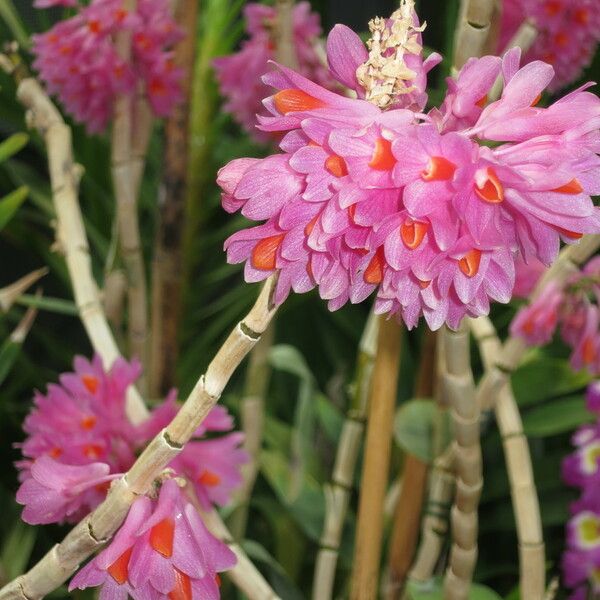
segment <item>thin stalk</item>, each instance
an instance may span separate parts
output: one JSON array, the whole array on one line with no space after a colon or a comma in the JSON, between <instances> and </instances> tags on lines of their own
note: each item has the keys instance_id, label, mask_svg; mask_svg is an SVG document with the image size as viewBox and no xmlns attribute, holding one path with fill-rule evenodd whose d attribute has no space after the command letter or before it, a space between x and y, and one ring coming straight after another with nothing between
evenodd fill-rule
<instances>
[{"instance_id":1,"label":"thin stalk","mask_svg":"<svg viewBox=\"0 0 600 600\"><path fill-rule=\"evenodd\" d=\"M444 582L444 599L449 600L467 600L477 557L478 505L483 483L480 438L480 414L479 407L475 400L475 387L470 366L469 339L468 324L464 321L456 332L446 329L443 332L447 370L444 379L444 387L449 398L454 435L453 452L455 457L456 481L455 501L451 511L452 541L449 562Z\"/></svg>"},{"instance_id":2,"label":"thin stalk","mask_svg":"<svg viewBox=\"0 0 600 600\"><path fill-rule=\"evenodd\" d=\"M260 453L262 446L264 427L265 400L270 380L271 370L268 358L274 339L274 322L263 335L250 354L243 397L240 403L240 410L242 426L245 435L244 442L244 447L251 460L242 467L243 482L235 495L233 502L234 509L229 520L232 533L235 539L243 539L246 529L251 495L260 467Z\"/></svg>"},{"instance_id":3,"label":"thin stalk","mask_svg":"<svg viewBox=\"0 0 600 600\"><path fill-rule=\"evenodd\" d=\"M276 4L277 18L275 36L275 50L276 60L280 63L292 69L297 69L298 65L294 41L293 16L294 0L276 0Z\"/></svg>"},{"instance_id":4,"label":"thin stalk","mask_svg":"<svg viewBox=\"0 0 600 600\"><path fill-rule=\"evenodd\" d=\"M152 312L150 388L152 396L158 396L167 392L175 383L175 372L179 349L178 338L182 307L182 256L181 249L184 218L185 197L187 192L187 165L189 150L189 120L192 80L195 57L198 10L198 0L182 0L176 4L175 20L185 33L185 37L175 47L174 62L184 73L181 83L183 101L174 108L165 124L164 165L162 188L159 197L158 223L154 249L152 272Z\"/></svg>"},{"instance_id":5,"label":"thin stalk","mask_svg":"<svg viewBox=\"0 0 600 600\"><path fill-rule=\"evenodd\" d=\"M338 444L334 466L330 483L325 488L325 519L314 571L312 596L313 600L330 600L332 597L340 545L354 479L354 475L364 431L367 407L372 378L379 326L379 317L371 313L367 321L359 344L352 398L346 414Z\"/></svg>"},{"instance_id":6,"label":"thin stalk","mask_svg":"<svg viewBox=\"0 0 600 600\"><path fill-rule=\"evenodd\" d=\"M394 512L389 554L389 579L386 589L386 597L391 600L400 598L404 585L405 580L413 560L416 548L427 480L428 466L426 462L407 452L404 463L402 474L400 493ZM414 396L418 398L433 397L436 374L435 352L436 346L436 334L427 328L424 333L424 340L419 368L417 375Z\"/></svg>"},{"instance_id":7,"label":"thin stalk","mask_svg":"<svg viewBox=\"0 0 600 600\"><path fill-rule=\"evenodd\" d=\"M380 326L368 412L367 429L359 505L351 593L351 600L372 600L377 597L383 529L383 510L388 480L392 441L392 430L396 400L401 343L401 327L395 320L380 316Z\"/></svg>"},{"instance_id":8,"label":"thin stalk","mask_svg":"<svg viewBox=\"0 0 600 600\"><path fill-rule=\"evenodd\" d=\"M130 354L140 359L143 365L147 369L147 344L148 340L147 323L147 296L145 267L142 252L137 207L137 185L141 176L140 169L135 167L133 144L134 128L134 98L129 94L120 94L116 101L112 128L111 151L111 170L116 199L117 217L121 252L128 280L128 325ZM118 54L124 61L129 62L131 58L131 31L124 31L119 33L115 42ZM136 9L136 0L124 0L123 7L128 13Z\"/></svg>"},{"instance_id":9,"label":"thin stalk","mask_svg":"<svg viewBox=\"0 0 600 600\"><path fill-rule=\"evenodd\" d=\"M491 25L491 20L494 12L495 4L494 0L461 0L459 15L455 35L453 67L459 70L470 57L483 55L489 36Z\"/></svg>"},{"instance_id":10,"label":"thin stalk","mask_svg":"<svg viewBox=\"0 0 600 600\"><path fill-rule=\"evenodd\" d=\"M533 475L533 469L527 439L523 432L521 416L509 380L498 392L495 404L496 421L501 435L509 479L519 547L520 573L520 591L523 598L534 600L543 600L545 592L545 551L538 496ZM486 372L495 364L496 357L502 346L491 320L487 317L481 317L470 321L470 326L474 336L478 343Z\"/></svg>"}]
</instances>

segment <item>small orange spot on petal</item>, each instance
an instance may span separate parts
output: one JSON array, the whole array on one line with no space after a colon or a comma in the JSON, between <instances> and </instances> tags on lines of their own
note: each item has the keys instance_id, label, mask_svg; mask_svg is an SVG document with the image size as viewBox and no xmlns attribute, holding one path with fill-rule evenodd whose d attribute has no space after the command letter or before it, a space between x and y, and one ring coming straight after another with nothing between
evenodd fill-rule
<instances>
[{"instance_id":1,"label":"small orange spot on petal","mask_svg":"<svg viewBox=\"0 0 600 600\"><path fill-rule=\"evenodd\" d=\"M52 458L58 458L61 456L63 452L61 448L57 447L53 447L48 453L48 455Z\"/></svg>"},{"instance_id":2,"label":"small orange spot on petal","mask_svg":"<svg viewBox=\"0 0 600 600\"><path fill-rule=\"evenodd\" d=\"M164 95L167 91L164 81L158 78L153 78L150 83L148 87L149 93L155 96L158 95Z\"/></svg>"},{"instance_id":3,"label":"small orange spot on petal","mask_svg":"<svg viewBox=\"0 0 600 600\"><path fill-rule=\"evenodd\" d=\"M304 231L306 236L310 236L318 219L319 215L317 213L306 226Z\"/></svg>"},{"instance_id":4,"label":"small orange spot on petal","mask_svg":"<svg viewBox=\"0 0 600 600\"><path fill-rule=\"evenodd\" d=\"M558 0L548 0L545 5L545 9L546 13L550 16L555 16L561 11L562 7L562 3Z\"/></svg>"},{"instance_id":5,"label":"small orange spot on petal","mask_svg":"<svg viewBox=\"0 0 600 600\"><path fill-rule=\"evenodd\" d=\"M169 600L192 600L192 591L191 582L189 576L175 568L175 586L171 592L169 592L168 597Z\"/></svg>"},{"instance_id":6,"label":"small orange spot on petal","mask_svg":"<svg viewBox=\"0 0 600 600\"><path fill-rule=\"evenodd\" d=\"M107 569L108 574L120 585L124 584L127 580L128 576L128 567L133 548L129 548L114 562Z\"/></svg>"},{"instance_id":7,"label":"small orange spot on petal","mask_svg":"<svg viewBox=\"0 0 600 600\"><path fill-rule=\"evenodd\" d=\"M478 272L481 258L481 251L477 249L471 249L465 256L459 260L459 267L463 274L470 278L475 276Z\"/></svg>"},{"instance_id":8,"label":"small orange spot on petal","mask_svg":"<svg viewBox=\"0 0 600 600\"><path fill-rule=\"evenodd\" d=\"M101 30L101 23L97 20L90 20L88 23L88 27L91 32L96 34L100 32Z\"/></svg>"},{"instance_id":9,"label":"small orange spot on petal","mask_svg":"<svg viewBox=\"0 0 600 600\"><path fill-rule=\"evenodd\" d=\"M575 22L581 25L586 25L589 21L590 14L588 10L584 8L580 8L574 11L574 18Z\"/></svg>"},{"instance_id":10,"label":"small orange spot on petal","mask_svg":"<svg viewBox=\"0 0 600 600\"><path fill-rule=\"evenodd\" d=\"M526 320L524 324L522 326L523 331L528 335L529 335L533 334L535 327L533 320L533 317L530 317L530 318Z\"/></svg>"},{"instance_id":11,"label":"small orange spot on petal","mask_svg":"<svg viewBox=\"0 0 600 600\"><path fill-rule=\"evenodd\" d=\"M285 89L274 95L273 99L275 107L281 114L285 115L291 112L308 111L326 107L326 103L312 96L301 90L297 89Z\"/></svg>"},{"instance_id":12,"label":"small orange spot on petal","mask_svg":"<svg viewBox=\"0 0 600 600\"><path fill-rule=\"evenodd\" d=\"M574 232L557 226L555 226L555 229L562 235L568 238L573 239L575 240L580 239L583 237L583 233L578 232Z\"/></svg>"},{"instance_id":13,"label":"small orange spot on petal","mask_svg":"<svg viewBox=\"0 0 600 600\"><path fill-rule=\"evenodd\" d=\"M532 102L530 106L533 107L534 107L539 103L542 98L542 94L540 92Z\"/></svg>"},{"instance_id":14,"label":"small orange spot on petal","mask_svg":"<svg viewBox=\"0 0 600 600\"><path fill-rule=\"evenodd\" d=\"M428 288L431 283L431 280L419 280L418 284L421 289L425 289Z\"/></svg>"},{"instance_id":15,"label":"small orange spot on petal","mask_svg":"<svg viewBox=\"0 0 600 600\"><path fill-rule=\"evenodd\" d=\"M110 487L110 482L103 482L103 483L95 485L94 488L99 492L103 493L107 493Z\"/></svg>"},{"instance_id":16,"label":"small orange spot on petal","mask_svg":"<svg viewBox=\"0 0 600 600\"><path fill-rule=\"evenodd\" d=\"M567 34L563 32L560 32L555 35L554 41L556 45L563 48L567 46L569 42L569 38Z\"/></svg>"},{"instance_id":17,"label":"small orange spot on petal","mask_svg":"<svg viewBox=\"0 0 600 600\"><path fill-rule=\"evenodd\" d=\"M325 169L330 173L336 177L342 177L348 174L347 166L345 160L340 156L334 154L328 157L325 162Z\"/></svg>"},{"instance_id":18,"label":"small orange spot on petal","mask_svg":"<svg viewBox=\"0 0 600 600\"><path fill-rule=\"evenodd\" d=\"M364 281L369 284L378 285L383 279L383 269L384 263L383 248L380 247L371 260L364 273Z\"/></svg>"},{"instance_id":19,"label":"small orange spot on petal","mask_svg":"<svg viewBox=\"0 0 600 600\"><path fill-rule=\"evenodd\" d=\"M597 353L595 345L591 338L586 338L583 344L582 351L582 356L584 364L588 366L592 364L596 361L597 357Z\"/></svg>"},{"instance_id":20,"label":"small orange spot on petal","mask_svg":"<svg viewBox=\"0 0 600 600\"><path fill-rule=\"evenodd\" d=\"M84 456L90 459L95 460L101 457L104 451L104 449L101 445L97 444L89 444L83 447L83 452Z\"/></svg>"},{"instance_id":21,"label":"small orange spot on petal","mask_svg":"<svg viewBox=\"0 0 600 600\"><path fill-rule=\"evenodd\" d=\"M576 195L583 192L583 188L578 180L575 178L570 181L562 186L559 187L552 190L551 191L559 193Z\"/></svg>"},{"instance_id":22,"label":"small orange spot on petal","mask_svg":"<svg viewBox=\"0 0 600 600\"><path fill-rule=\"evenodd\" d=\"M373 154L369 163L369 166L374 169L384 171L391 170L397 162L392 152L391 142L381 137L375 141L375 146Z\"/></svg>"},{"instance_id":23,"label":"small orange spot on petal","mask_svg":"<svg viewBox=\"0 0 600 600\"><path fill-rule=\"evenodd\" d=\"M403 242L409 249L413 250L420 246L428 229L428 224L410 219L408 219L401 225L400 232L401 238Z\"/></svg>"},{"instance_id":24,"label":"small orange spot on petal","mask_svg":"<svg viewBox=\"0 0 600 600\"><path fill-rule=\"evenodd\" d=\"M93 415L89 415L81 419L80 423L80 427L85 430L92 430L95 425L97 421L97 417Z\"/></svg>"},{"instance_id":25,"label":"small orange spot on petal","mask_svg":"<svg viewBox=\"0 0 600 600\"><path fill-rule=\"evenodd\" d=\"M127 15L128 13L126 10L121 8L116 11L115 12L115 19L119 22L123 21Z\"/></svg>"},{"instance_id":26,"label":"small orange spot on petal","mask_svg":"<svg viewBox=\"0 0 600 600\"><path fill-rule=\"evenodd\" d=\"M356 204L352 204L352 205L348 207L348 214L350 218L354 223L355 221L355 217L357 205Z\"/></svg>"},{"instance_id":27,"label":"small orange spot on petal","mask_svg":"<svg viewBox=\"0 0 600 600\"><path fill-rule=\"evenodd\" d=\"M426 181L447 180L451 180L456 169L456 165L450 161L443 157L437 156L430 157L430 158L426 169L421 172L421 178Z\"/></svg>"},{"instance_id":28,"label":"small orange spot on petal","mask_svg":"<svg viewBox=\"0 0 600 600\"><path fill-rule=\"evenodd\" d=\"M217 474L213 472L208 470L204 470L198 478L198 482L204 485L211 487L217 486L221 482L221 478Z\"/></svg>"},{"instance_id":29,"label":"small orange spot on petal","mask_svg":"<svg viewBox=\"0 0 600 600\"><path fill-rule=\"evenodd\" d=\"M251 259L251 263L254 268L261 270L273 270L276 265L276 257L277 251L283 239L285 234L280 234L268 237L259 241L252 251Z\"/></svg>"},{"instance_id":30,"label":"small orange spot on petal","mask_svg":"<svg viewBox=\"0 0 600 600\"><path fill-rule=\"evenodd\" d=\"M173 519L169 518L166 518L153 527L150 532L149 542L152 548L160 554L166 557L171 557L173 553L173 542L175 525Z\"/></svg>"},{"instance_id":31,"label":"small orange spot on petal","mask_svg":"<svg viewBox=\"0 0 600 600\"><path fill-rule=\"evenodd\" d=\"M219 574L215 574L215 581L218 587L222 586L221 585L221 578Z\"/></svg>"},{"instance_id":32,"label":"small orange spot on petal","mask_svg":"<svg viewBox=\"0 0 600 600\"><path fill-rule=\"evenodd\" d=\"M85 387L91 394L95 394L98 389L99 385L99 381L97 377L93 375L89 374L85 374L80 378Z\"/></svg>"},{"instance_id":33,"label":"small orange spot on petal","mask_svg":"<svg viewBox=\"0 0 600 600\"><path fill-rule=\"evenodd\" d=\"M475 105L483 109L485 106L488 100L488 95L486 94L476 102Z\"/></svg>"},{"instance_id":34,"label":"small orange spot on petal","mask_svg":"<svg viewBox=\"0 0 600 600\"><path fill-rule=\"evenodd\" d=\"M490 203L501 203L504 199L504 192L503 187L494 169L488 166L487 171L487 178L483 186L479 187L476 183L475 188L476 194L483 200Z\"/></svg>"}]
</instances>

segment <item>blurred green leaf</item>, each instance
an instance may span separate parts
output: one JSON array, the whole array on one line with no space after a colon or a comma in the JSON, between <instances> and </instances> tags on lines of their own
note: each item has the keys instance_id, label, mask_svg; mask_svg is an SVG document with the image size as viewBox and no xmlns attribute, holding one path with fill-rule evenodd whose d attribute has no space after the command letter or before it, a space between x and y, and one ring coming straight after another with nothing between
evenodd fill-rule
<instances>
[{"instance_id":1,"label":"blurred green leaf","mask_svg":"<svg viewBox=\"0 0 600 600\"><path fill-rule=\"evenodd\" d=\"M11 370L20 352L22 344L13 341L12 339L8 338L4 342L0 348L0 384L2 384Z\"/></svg>"},{"instance_id":2,"label":"blurred green leaf","mask_svg":"<svg viewBox=\"0 0 600 600\"><path fill-rule=\"evenodd\" d=\"M12 192L0 199L0 230L4 228L13 217L28 195L28 188L24 186Z\"/></svg>"},{"instance_id":3,"label":"blurred green leaf","mask_svg":"<svg viewBox=\"0 0 600 600\"><path fill-rule=\"evenodd\" d=\"M18 152L28 143L29 137L26 133L16 133L0 143L0 164Z\"/></svg>"},{"instance_id":4,"label":"blurred green leaf","mask_svg":"<svg viewBox=\"0 0 600 600\"><path fill-rule=\"evenodd\" d=\"M550 401L526 412L523 416L523 424L525 435L532 436L547 437L570 431L585 423L594 421L596 417L586 409L584 396L574 396L562 399Z\"/></svg>"},{"instance_id":5,"label":"blurred green leaf","mask_svg":"<svg viewBox=\"0 0 600 600\"><path fill-rule=\"evenodd\" d=\"M407 585L407 590L410 600L443 600L445 597L443 591L443 578L436 578L424 583L417 583L411 580ZM489 588L473 582L468 596L469 600L501 600L501 596Z\"/></svg>"},{"instance_id":6,"label":"blurred green leaf","mask_svg":"<svg viewBox=\"0 0 600 600\"><path fill-rule=\"evenodd\" d=\"M11 33L22 48L28 48L30 44L30 41L23 22L14 6L12 0L2 0L0 3L0 17L6 24Z\"/></svg>"},{"instance_id":7,"label":"blurred green leaf","mask_svg":"<svg viewBox=\"0 0 600 600\"><path fill-rule=\"evenodd\" d=\"M40 297L34 295L22 294L17 301L17 304L20 304L24 306L33 307L55 313L73 316L78 316L78 311L75 302L59 298L45 297L44 296Z\"/></svg>"},{"instance_id":8,"label":"blurred green leaf","mask_svg":"<svg viewBox=\"0 0 600 600\"><path fill-rule=\"evenodd\" d=\"M339 438L343 424L344 418L341 413L325 395L318 393L316 396L316 407L317 415L320 424L331 442L336 442Z\"/></svg>"},{"instance_id":9,"label":"blurred green leaf","mask_svg":"<svg viewBox=\"0 0 600 600\"><path fill-rule=\"evenodd\" d=\"M401 405L396 414L394 425L394 435L397 444L407 452L428 463L433 460L433 442L432 438L437 409L435 403L430 400L422 399L413 399Z\"/></svg>"},{"instance_id":10,"label":"blurred green leaf","mask_svg":"<svg viewBox=\"0 0 600 600\"><path fill-rule=\"evenodd\" d=\"M22 574L28 565L36 538L36 528L30 526L19 520L17 520L4 541L0 555L0 560L2 567L3 573L7 580L11 580Z\"/></svg>"},{"instance_id":11,"label":"blurred green leaf","mask_svg":"<svg viewBox=\"0 0 600 600\"><path fill-rule=\"evenodd\" d=\"M538 355L519 367L512 376L512 383L515 396L520 406L526 406L564 395L582 389L590 382L591 377L586 370L575 372L565 360L545 357Z\"/></svg>"}]
</instances>

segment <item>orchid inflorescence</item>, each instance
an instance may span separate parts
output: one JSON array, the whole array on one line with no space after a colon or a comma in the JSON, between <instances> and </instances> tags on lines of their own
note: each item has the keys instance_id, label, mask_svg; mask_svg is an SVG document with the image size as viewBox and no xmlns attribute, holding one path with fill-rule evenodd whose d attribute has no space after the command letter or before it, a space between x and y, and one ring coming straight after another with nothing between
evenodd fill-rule
<instances>
[{"instance_id":1,"label":"orchid inflorescence","mask_svg":"<svg viewBox=\"0 0 600 600\"><path fill-rule=\"evenodd\" d=\"M203 523L192 500L208 511L213 505L225 505L241 482L240 465L248 460L246 452L240 448L244 436L238 432L222 434L233 429L233 419L222 406L216 406L209 414L190 442L172 462L152 497L141 496L134 503L125 522L110 545L85 566L71 582L71 589L102 585L101 597L147 600L159 597L219 599L217 573L235 565L235 557L227 546L212 536ZM20 445L24 458L18 462L21 483L16 500L25 506L22 519L33 524L78 521L102 502L108 492L111 481L121 477L134 463L138 453L178 412L174 392L139 425L133 425L125 414L126 389L140 376L140 365L119 358L107 372L97 356L91 362L79 356L75 360L75 372L61 375L59 384L49 384L47 394L36 393L33 408L25 421L26 440ZM203 439L206 433L214 434L208 439Z\"/></svg>"},{"instance_id":2,"label":"orchid inflorescence","mask_svg":"<svg viewBox=\"0 0 600 600\"><path fill-rule=\"evenodd\" d=\"M501 58L490 56L470 59L454 78L447 79L447 93L442 105L425 112L427 72L442 59L435 53L424 59L420 26L411 1L405 0L389 20L376 19L370 23L372 35L366 49L358 36L345 26L336 25L327 39L327 57L332 77L352 91L346 96L330 91L280 64L262 79L277 91L263 102L270 116L258 116L258 129L282 136L279 153L263 159L240 158L228 164L219 173L224 209L263 223L235 233L225 243L229 263L245 262L245 281L254 282L279 273L274 301L281 304L291 290L304 293L316 287L333 311L349 301L357 304L375 292L375 312L400 316L409 328L415 326L422 314L433 330L445 323L455 328L464 315L477 316L488 313L491 300L508 303L513 291L516 256L549 264L556 258L561 242L573 243L584 234L600 232L600 214L589 196L600 193L600 146L597 135L600 113L600 100L582 87L544 108L537 104L555 74L552 66L536 60L519 69L520 49L512 49ZM488 100L498 77L503 85L499 100Z\"/></svg>"}]
</instances>

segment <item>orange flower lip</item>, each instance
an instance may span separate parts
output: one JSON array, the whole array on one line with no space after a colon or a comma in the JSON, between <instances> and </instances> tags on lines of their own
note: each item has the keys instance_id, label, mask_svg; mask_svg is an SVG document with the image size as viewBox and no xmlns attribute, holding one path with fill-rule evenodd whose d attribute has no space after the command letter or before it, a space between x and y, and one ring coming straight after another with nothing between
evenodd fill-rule
<instances>
[{"instance_id":1,"label":"orange flower lip","mask_svg":"<svg viewBox=\"0 0 600 600\"><path fill-rule=\"evenodd\" d=\"M221 482L221 478L216 474L208 470L204 470L198 478L198 482L204 485L211 487L217 486Z\"/></svg>"},{"instance_id":2,"label":"orange flower lip","mask_svg":"<svg viewBox=\"0 0 600 600\"><path fill-rule=\"evenodd\" d=\"M459 267L462 273L468 277L471 278L475 276L478 273L480 264L481 256L481 251L477 249L473 249L465 254L465 256L458 261Z\"/></svg>"},{"instance_id":3,"label":"orange flower lip","mask_svg":"<svg viewBox=\"0 0 600 600\"><path fill-rule=\"evenodd\" d=\"M324 102L298 89L285 89L274 95L273 99L275 107L281 114L286 115L291 112L309 111L325 107L326 105Z\"/></svg>"},{"instance_id":4,"label":"orange flower lip","mask_svg":"<svg viewBox=\"0 0 600 600\"><path fill-rule=\"evenodd\" d=\"M173 553L173 547L174 531L175 525L173 519L169 518L165 518L151 529L149 541L152 548L157 552L166 557L171 557Z\"/></svg>"},{"instance_id":5,"label":"orange flower lip","mask_svg":"<svg viewBox=\"0 0 600 600\"><path fill-rule=\"evenodd\" d=\"M271 270L275 269L276 263L276 257L277 251L283 239L285 234L280 234L268 237L259 241L252 251L251 263L254 268L261 270Z\"/></svg>"},{"instance_id":6,"label":"orange flower lip","mask_svg":"<svg viewBox=\"0 0 600 600\"><path fill-rule=\"evenodd\" d=\"M380 247L371 260L364 273L364 279L365 283L376 285L382 281L383 277L383 264L384 260L383 253L383 249Z\"/></svg>"},{"instance_id":7,"label":"orange flower lip","mask_svg":"<svg viewBox=\"0 0 600 600\"><path fill-rule=\"evenodd\" d=\"M192 600L193 595L190 577L177 569L175 569L175 588L167 595L169 600Z\"/></svg>"},{"instance_id":8,"label":"orange flower lip","mask_svg":"<svg viewBox=\"0 0 600 600\"><path fill-rule=\"evenodd\" d=\"M129 548L113 563L107 568L107 572L114 580L114 581L120 585L124 584L127 580L128 576L128 567L133 548Z\"/></svg>"},{"instance_id":9,"label":"orange flower lip","mask_svg":"<svg viewBox=\"0 0 600 600\"><path fill-rule=\"evenodd\" d=\"M431 156L426 169L421 172L421 177L424 181L451 180L457 167L454 163L443 157L439 156Z\"/></svg>"},{"instance_id":10,"label":"orange flower lip","mask_svg":"<svg viewBox=\"0 0 600 600\"><path fill-rule=\"evenodd\" d=\"M409 249L413 250L420 246L428 229L428 224L408 219L401 226L400 233L402 241Z\"/></svg>"},{"instance_id":11,"label":"orange flower lip","mask_svg":"<svg viewBox=\"0 0 600 600\"><path fill-rule=\"evenodd\" d=\"M475 104L476 106L483 109L485 106L488 100L488 96L486 93L483 97L478 100Z\"/></svg>"},{"instance_id":12,"label":"orange flower lip","mask_svg":"<svg viewBox=\"0 0 600 600\"><path fill-rule=\"evenodd\" d=\"M479 198L490 203L501 203L504 199L504 189L495 171L491 166L486 169L487 178L483 186L475 185L475 192Z\"/></svg>"},{"instance_id":13,"label":"orange flower lip","mask_svg":"<svg viewBox=\"0 0 600 600\"><path fill-rule=\"evenodd\" d=\"M383 171L389 171L394 167L397 161L392 152L391 142L384 138L380 137L375 140L375 146L369 165L372 169Z\"/></svg>"},{"instance_id":14,"label":"orange flower lip","mask_svg":"<svg viewBox=\"0 0 600 600\"><path fill-rule=\"evenodd\" d=\"M99 384L98 378L96 376L89 374L84 374L81 378L82 382L86 388L91 394L95 394L98 388Z\"/></svg>"},{"instance_id":15,"label":"orange flower lip","mask_svg":"<svg viewBox=\"0 0 600 600\"><path fill-rule=\"evenodd\" d=\"M346 163L344 159L340 156L334 154L328 157L325 162L325 169L334 176L339 178L347 175L348 171Z\"/></svg>"},{"instance_id":16,"label":"orange flower lip","mask_svg":"<svg viewBox=\"0 0 600 600\"><path fill-rule=\"evenodd\" d=\"M583 188L578 180L575 178L570 181L562 186L559 187L552 190L551 191L559 193L574 195L579 194L583 192Z\"/></svg>"}]
</instances>

